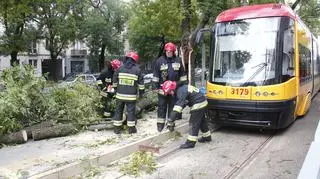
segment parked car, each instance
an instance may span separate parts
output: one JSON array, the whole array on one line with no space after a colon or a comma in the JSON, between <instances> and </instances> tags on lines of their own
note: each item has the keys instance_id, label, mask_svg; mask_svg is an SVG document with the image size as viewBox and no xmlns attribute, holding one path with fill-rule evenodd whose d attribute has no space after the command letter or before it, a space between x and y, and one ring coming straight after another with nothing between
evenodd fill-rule
<instances>
[{"instance_id":1,"label":"parked car","mask_svg":"<svg viewBox=\"0 0 320 179\"><path fill-rule=\"evenodd\" d=\"M61 86L72 86L74 83L79 82L89 85L95 85L96 81L96 77L92 74L80 74L78 75L70 76L66 78L63 82L58 85Z\"/></svg>"}]
</instances>

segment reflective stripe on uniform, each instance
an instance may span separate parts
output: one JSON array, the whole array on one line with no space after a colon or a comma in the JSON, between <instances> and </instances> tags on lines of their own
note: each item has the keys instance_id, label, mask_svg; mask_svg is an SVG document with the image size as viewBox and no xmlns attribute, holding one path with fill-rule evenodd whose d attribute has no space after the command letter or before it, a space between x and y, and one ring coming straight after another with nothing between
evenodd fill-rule
<instances>
[{"instance_id":1,"label":"reflective stripe on uniform","mask_svg":"<svg viewBox=\"0 0 320 179\"><path fill-rule=\"evenodd\" d=\"M108 93L104 92L105 91L100 91L100 95L106 97L108 97Z\"/></svg>"},{"instance_id":2,"label":"reflective stripe on uniform","mask_svg":"<svg viewBox=\"0 0 320 179\"><path fill-rule=\"evenodd\" d=\"M102 81L103 80L99 80L96 82L98 85L103 84Z\"/></svg>"},{"instance_id":3,"label":"reflective stripe on uniform","mask_svg":"<svg viewBox=\"0 0 320 179\"><path fill-rule=\"evenodd\" d=\"M137 85L139 86L139 90L144 90L145 89L145 85Z\"/></svg>"},{"instance_id":4,"label":"reflective stripe on uniform","mask_svg":"<svg viewBox=\"0 0 320 179\"><path fill-rule=\"evenodd\" d=\"M165 119L163 118L158 118L157 121L157 123L165 123Z\"/></svg>"},{"instance_id":5,"label":"reflective stripe on uniform","mask_svg":"<svg viewBox=\"0 0 320 179\"><path fill-rule=\"evenodd\" d=\"M138 80L138 76L133 74L127 73L119 73L119 78L125 79Z\"/></svg>"},{"instance_id":6,"label":"reflective stripe on uniform","mask_svg":"<svg viewBox=\"0 0 320 179\"><path fill-rule=\"evenodd\" d=\"M179 113L183 112L182 111L182 107L177 105L174 105L173 110L174 111L178 112Z\"/></svg>"},{"instance_id":7,"label":"reflective stripe on uniform","mask_svg":"<svg viewBox=\"0 0 320 179\"><path fill-rule=\"evenodd\" d=\"M203 108L207 106L208 104L208 103L206 100L200 103L197 103L192 106L190 110L193 111L191 110L195 110Z\"/></svg>"},{"instance_id":8,"label":"reflective stripe on uniform","mask_svg":"<svg viewBox=\"0 0 320 179\"><path fill-rule=\"evenodd\" d=\"M195 92L199 93L201 91L199 89L191 85L188 85L188 92L190 93Z\"/></svg>"},{"instance_id":9,"label":"reflective stripe on uniform","mask_svg":"<svg viewBox=\"0 0 320 179\"><path fill-rule=\"evenodd\" d=\"M163 90L161 89L159 89L158 92L158 94L163 95L165 95Z\"/></svg>"},{"instance_id":10,"label":"reflective stripe on uniform","mask_svg":"<svg viewBox=\"0 0 320 179\"><path fill-rule=\"evenodd\" d=\"M197 136L188 135L187 140L196 142L197 140Z\"/></svg>"},{"instance_id":11,"label":"reflective stripe on uniform","mask_svg":"<svg viewBox=\"0 0 320 179\"><path fill-rule=\"evenodd\" d=\"M109 112L104 112L104 116L107 117L111 117L111 113Z\"/></svg>"},{"instance_id":12,"label":"reflective stripe on uniform","mask_svg":"<svg viewBox=\"0 0 320 179\"><path fill-rule=\"evenodd\" d=\"M203 138L204 137L208 137L212 135L211 134L210 131L206 131L208 132L202 133Z\"/></svg>"},{"instance_id":13,"label":"reflective stripe on uniform","mask_svg":"<svg viewBox=\"0 0 320 179\"><path fill-rule=\"evenodd\" d=\"M122 126L122 121L114 120L113 123L114 126Z\"/></svg>"},{"instance_id":14,"label":"reflective stripe on uniform","mask_svg":"<svg viewBox=\"0 0 320 179\"><path fill-rule=\"evenodd\" d=\"M134 127L135 125L135 121L127 121L127 126L130 127Z\"/></svg>"},{"instance_id":15,"label":"reflective stripe on uniform","mask_svg":"<svg viewBox=\"0 0 320 179\"><path fill-rule=\"evenodd\" d=\"M117 99L126 100L128 100L133 101L137 99L137 96L135 95L131 95L118 93L117 92L116 97Z\"/></svg>"},{"instance_id":16,"label":"reflective stripe on uniform","mask_svg":"<svg viewBox=\"0 0 320 179\"><path fill-rule=\"evenodd\" d=\"M157 77L153 77L152 81L155 82L159 82L159 78Z\"/></svg>"},{"instance_id":17,"label":"reflective stripe on uniform","mask_svg":"<svg viewBox=\"0 0 320 179\"><path fill-rule=\"evenodd\" d=\"M111 83L112 79L110 78L105 78L105 82L110 83Z\"/></svg>"},{"instance_id":18,"label":"reflective stripe on uniform","mask_svg":"<svg viewBox=\"0 0 320 179\"><path fill-rule=\"evenodd\" d=\"M187 81L187 76L185 75L180 77L180 81Z\"/></svg>"}]
</instances>

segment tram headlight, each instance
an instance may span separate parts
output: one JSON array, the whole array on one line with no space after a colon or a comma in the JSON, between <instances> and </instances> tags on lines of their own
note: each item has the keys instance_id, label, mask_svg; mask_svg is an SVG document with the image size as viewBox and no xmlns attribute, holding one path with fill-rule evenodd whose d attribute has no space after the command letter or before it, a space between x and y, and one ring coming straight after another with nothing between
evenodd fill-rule
<instances>
[{"instance_id":1,"label":"tram headlight","mask_svg":"<svg viewBox=\"0 0 320 179\"><path fill-rule=\"evenodd\" d=\"M213 90L213 94L215 94L216 96L217 92L216 90L215 90Z\"/></svg>"},{"instance_id":2,"label":"tram headlight","mask_svg":"<svg viewBox=\"0 0 320 179\"><path fill-rule=\"evenodd\" d=\"M269 95L268 92L264 92L263 94L264 96L268 96Z\"/></svg>"},{"instance_id":3,"label":"tram headlight","mask_svg":"<svg viewBox=\"0 0 320 179\"><path fill-rule=\"evenodd\" d=\"M222 95L223 93L223 91L221 90L219 90L219 94Z\"/></svg>"},{"instance_id":4,"label":"tram headlight","mask_svg":"<svg viewBox=\"0 0 320 179\"><path fill-rule=\"evenodd\" d=\"M258 90L255 94L256 96L260 96L261 94Z\"/></svg>"}]
</instances>

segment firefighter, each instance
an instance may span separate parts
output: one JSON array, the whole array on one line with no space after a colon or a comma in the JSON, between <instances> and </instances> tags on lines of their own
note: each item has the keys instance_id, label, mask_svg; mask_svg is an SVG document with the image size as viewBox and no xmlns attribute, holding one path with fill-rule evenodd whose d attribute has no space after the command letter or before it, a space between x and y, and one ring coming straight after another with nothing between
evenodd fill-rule
<instances>
[{"instance_id":1,"label":"firefighter","mask_svg":"<svg viewBox=\"0 0 320 179\"><path fill-rule=\"evenodd\" d=\"M116 92L117 105L116 106L114 121L114 133L118 134L122 132L121 131L123 123L122 118L125 105L127 109L127 122L128 130L129 134L136 133L137 131L135 126L136 124L135 112L138 89L139 91L140 98L144 92L145 87L144 86L143 77L142 77L140 69L137 64L139 57L137 53L133 52L129 52L126 56L126 61L124 65L120 67L118 71L115 74L113 78L113 86Z\"/></svg>"},{"instance_id":2,"label":"firefighter","mask_svg":"<svg viewBox=\"0 0 320 179\"><path fill-rule=\"evenodd\" d=\"M157 128L160 133L164 128L167 115L168 113L168 117L173 108L173 106L176 101L174 96L167 95L162 92L161 86L164 82L168 80L175 81L181 83L187 83L187 77L184 70L181 60L175 55L176 47L173 43L169 42L164 45L165 54L158 59L155 63L153 73L153 80L152 90L158 93L158 99Z\"/></svg>"},{"instance_id":3,"label":"firefighter","mask_svg":"<svg viewBox=\"0 0 320 179\"><path fill-rule=\"evenodd\" d=\"M106 61L105 64L106 68L101 72L97 79L97 84L100 91L101 97L102 95L102 100L104 107L103 111L103 115L106 119L107 120L111 120L112 115L112 111L110 110L111 106L111 100L113 97L112 84L112 80L114 72L115 71L121 66L121 62L117 59L115 59L110 62L111 61Z\"/></svg>"},{"instance_id":4,"label":"firefighter","mask_svg":"<svg viewBox=\"0 0 320 179\"><path fill-rule=\"evenodd\" d=\"M198 140L200 142L211 142L211 135L205 115L207 108L207 101L204 95L200 93L199 89L193 86L189 85L182 85L177 88L176 82L172 81L167 81L163 84L162 88L165 94L172 95L177 95L177 101L173 108L169 118L167 124L168 129L172 132L174 129L175 124L174 122L182 111L184 104L187 104L190 108L190 114L191 112L190 121L192 127L190 131L187 139L185 143L180 146L180 148L193 148ZM197 138L200 129L202 133L202 137L199 140Z\"/></svg>"}]
</instances>

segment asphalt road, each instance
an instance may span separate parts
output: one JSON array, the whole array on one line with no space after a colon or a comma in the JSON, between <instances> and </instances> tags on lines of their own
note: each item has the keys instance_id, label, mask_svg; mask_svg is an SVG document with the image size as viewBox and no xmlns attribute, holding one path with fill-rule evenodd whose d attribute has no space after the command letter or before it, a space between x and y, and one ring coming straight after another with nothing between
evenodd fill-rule
<instances>
[{"instance_id":1,"label":"asphalt road","mask_svg":"<svg viewBox=\"0 0 320 179\"><path fill-rule=\"evenodd\" d=\"M297 178L310 145L313 140L315 132L320 117L320 95L314 98L310 111L302 118L297 119L294 123L285 130L275 132L264 132L231 128L223 128L212 134L213 142L206 144L197 143L194 149L179 150L159 160L159 167L157 171L151 175L146 175L139 177L148 179L159 178L168 179L175 178L173 179L223 178L242 178L240 179L257 178L262 179L279 178L283 179L290 178Z\"/></svg>"}]
</instances>

